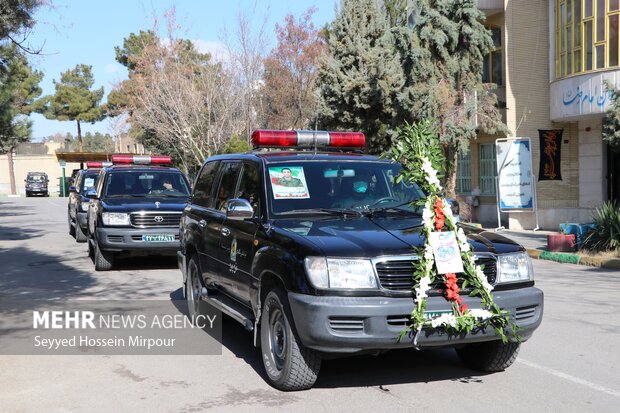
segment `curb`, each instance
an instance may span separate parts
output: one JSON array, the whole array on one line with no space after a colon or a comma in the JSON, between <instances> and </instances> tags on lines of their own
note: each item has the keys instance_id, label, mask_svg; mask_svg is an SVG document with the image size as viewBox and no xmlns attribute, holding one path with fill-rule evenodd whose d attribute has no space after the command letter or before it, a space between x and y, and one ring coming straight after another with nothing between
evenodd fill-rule
<instances>
[{"instance_id":1,"label":"curb","mask_svg":"<svg viewBox=\"0 0 620 413\"><path fill-rule=\"evenodd\" d=\"M617 269L620 270L620 259L612 258L604 258L584 256L579 254L567 253L558 253L527 248L526 251L531 258L537 259L548 260L563 263L570 263L605 268Z\"/></svg>"}]
</instances>

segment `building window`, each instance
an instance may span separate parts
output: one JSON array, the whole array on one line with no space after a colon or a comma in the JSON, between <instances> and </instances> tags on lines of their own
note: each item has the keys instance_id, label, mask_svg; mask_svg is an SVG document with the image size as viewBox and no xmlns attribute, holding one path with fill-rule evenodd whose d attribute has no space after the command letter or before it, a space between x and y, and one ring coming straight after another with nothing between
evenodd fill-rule
<instances>
[{"instance_id":1,"label":"building window","mask_svg":"<svg viewBox=\"0 0 620 413\"><path fill-rule=\"evenodd\" d=\"M561 77L593 70L610 68L620 66L619 52L620 44L619 40L620 0L555 0L555 71L556 77Z\"/></svg>"},{"instance_id":2,"label":"building window","mask_svg":"<svg viewBox=\"0 0 620 413\"><path fill-rule=\"evenodd\" d=\"M458 154L457 166L456 187L456 194L467 194L471 193L471 151L467 151L469 152L464 156L460 151Z\"/></svg>"},{"instance_id":3,"label":"building window","mask_svg":"<svg viewBox=\"0 0 620 413\"><path fill-rule=\"evenodd\" d=\"M485 83L493 83L499 86L504 86L503 77L503 62L502 35L501 28L497 27L491 27L490 29L494 45L494 46L490 53L484 58L483 65L483 70L482 81Z\"/></svg>"},{"instance_id":4,"label":"building window","mask_svg":"<svg viewBox=\"0 0 620 413\"><path fill-rule=\"evenodd\" d=\"M481 195L496 195L496 161L495 144L481 144L479 147L479 160L480 182L480 187Z\"/></svg>"}]
</instances>

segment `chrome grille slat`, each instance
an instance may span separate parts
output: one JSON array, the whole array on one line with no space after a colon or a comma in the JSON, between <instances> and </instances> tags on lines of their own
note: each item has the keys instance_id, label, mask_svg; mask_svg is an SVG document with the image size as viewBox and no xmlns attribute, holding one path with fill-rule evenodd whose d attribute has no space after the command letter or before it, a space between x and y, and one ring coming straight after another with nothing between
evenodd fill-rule
<instances>
[{"instance_id":1,"label":"chrome grille slat","mask_svg":"<svg viewBox=\"0 0 620 413\"><path fill-rule=\"evenodd\" d=\"M132 226L140 228L174 227L178 227L181 219L181 212L176 212L172 213L168 212L140 212L136 213L132 213L130 217ZM161 217L161 219L156 220L156 217Z\"/></svg>"},{"instance_id":2,"label":"chrome grille slat","mask_svg":"<svg viewBox=\"0 0 620 413\"><path fill-rule=\"evenodd\" d=\"M381 286L387 290L396 291L411 291L414 285L412 276L414 268L414 262L415 258L409 259L393 259L388 259L375 262L375 267ZM494 284L496 280L496 259L491 257L483 256L476 260L476 265L484 265L483 271L485 274L489 283ZM431 285L431 289L443 289L443 284L440 280ZM463 279L459 278L459 286L462 285Z\"/></svg>"}]
</instances>

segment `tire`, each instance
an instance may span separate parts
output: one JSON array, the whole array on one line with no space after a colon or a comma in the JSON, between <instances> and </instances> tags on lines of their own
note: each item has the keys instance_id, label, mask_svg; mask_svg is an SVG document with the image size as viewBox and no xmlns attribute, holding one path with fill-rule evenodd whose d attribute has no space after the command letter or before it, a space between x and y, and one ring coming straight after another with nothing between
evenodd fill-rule
<instances>
[{"instance_id":1,"label":"tire","mask_svg":"<svg viewBox=\"0 0 620 413\"><path fill-rule=\"evenodd\" d=\"M75 237L75 228L72 224L72 222L70 216L68 216L68 220L69 234L70 235L73 237Z\"/></svg>"},{"instance_id":2,"label":"tire","mask_svg":"<svg viewBox=\"0 0 620 413\"><path fill-rule=\"evenodd\" d=\"M97 241L95 240L94 254L95 270L98 271L108 271L112 269L114 262L114 253L107 251L102 251Z\"/></svg>"},{"instance_id":3,"label":"tire","mask_svg":"<svg viewBox=\"0 0 620 413\"><path fill-rule=\"evenodd\" d=\"M76 241L76 242L81 243L83 243L87 241L87 235L82 229L80 225L76 221L76 224L74 230Z\"/></svg>"},{"instance_id":4,"label":"tire","mask_svg":"<svg viewBox=\"0 0 620 413\"><path fill-rule=\"evenodd\" d=\"M481 343L469 344L462 348L455 349L463 364L472 369L485 372L498 372L504 370L513 364L517 357L520 347L520 343L509 342L505 344L500 341L493 341Z\"/></svg>"},{"instance_id":5,"label":"tire","mask_svg":"<svg viewBox=\"0 0 620 413\"><path fill-rule=\"evenodd\" d=\"M188 318L194 323L196 324L197 316L201 314L201 308L202 284L200 280L200 273L198 260L195 254L190 260L187 266L187 279L184 285L184 293L188 308Z\"/></svg>"},{"instance_id":6,"label":"tire","mask_svg":"<svg viewBox=\"0 0 620 413\"><path fill-rule=\"evenodd\" d=\"M30 197L32 195L28 192L26 192L26 197Z\"/></svg>"},{"instance_id":7,"label":"tire","mask_svg":"<svg viewBox=\"0 0 620 413\"><path fill-rule=\"evenodd\" d=\"M264 301L261 318L261 347L263 362L268 378L272 385L278 389L287 391L294 390L302 390L311 388L317 379L321 364L321 358L316 351L306 348L299 341L295 333L291 314L286 297L280 288L269 292Z\"/></svg>"}]
</instances>

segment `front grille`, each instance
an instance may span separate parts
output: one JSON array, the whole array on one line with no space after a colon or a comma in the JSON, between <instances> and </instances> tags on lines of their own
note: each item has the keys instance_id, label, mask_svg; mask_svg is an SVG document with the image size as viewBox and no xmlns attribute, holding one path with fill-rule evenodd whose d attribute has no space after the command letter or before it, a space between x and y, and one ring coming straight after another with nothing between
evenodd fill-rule
<instances>
[{"instance_id":1,"label":"front grille","mask_svg":"<svg viewBox=\"0 0 620 413\"><path fill-rule=\"evenodd\" d=\"M339 317L333 316L329 318L329 325L332 330L339 333L348 334L354 334L363 333L364 329L364 319L359 317Z\"/></svg>"},{"instance_id":2,"label":"front grille","mask_svg":"<svg viewBox=\"0 0 620 413\"><path fill-rule=\"evenodd\" d=\"M168 212L141 212L137 213L132 213L130 218L132 226L141 228L162 227L179 227L181 216L181 212L176 212L172 213Z\"/></svg>"},{"instance_id":3,"label":"front grille","mask_svg":"<svg viewBox=\"0 0 620 413\"><path fill-rule=\"evenodd\" d=\"M392 259L376 262L375 266L380 283L383 288L392 291L411 291L414 286L414 282L412 277L414 269L414 262L415 258L404 259ZM481 265L489 283L493 285L496 280L496 259L489 257L481 257L476 260L476 265ZM442 281L438 280L430 286L432 290L443 289L443 285ZM457 274L459 287L462 285L463 279Z\"/></svg>"}]
</instances>

